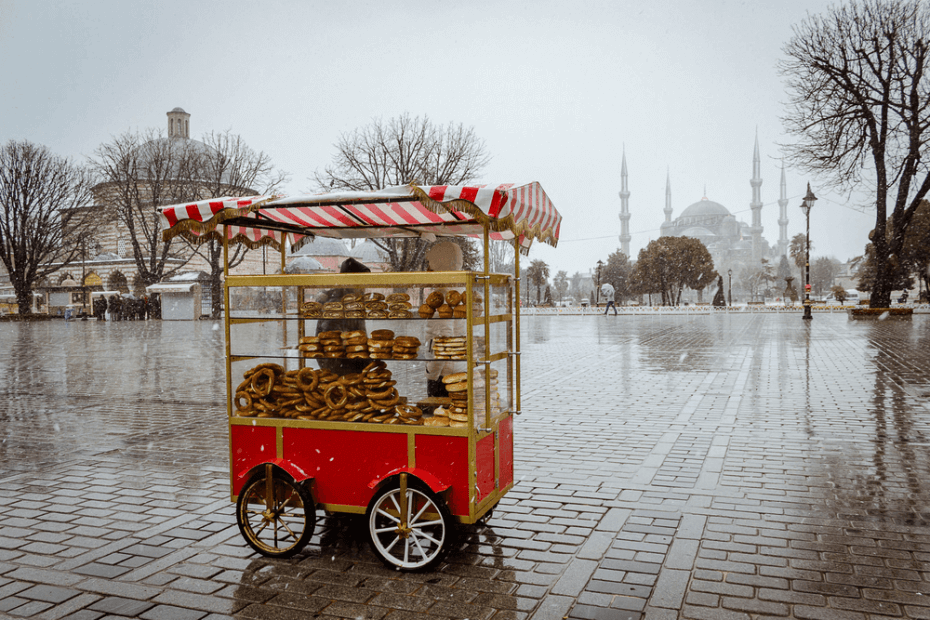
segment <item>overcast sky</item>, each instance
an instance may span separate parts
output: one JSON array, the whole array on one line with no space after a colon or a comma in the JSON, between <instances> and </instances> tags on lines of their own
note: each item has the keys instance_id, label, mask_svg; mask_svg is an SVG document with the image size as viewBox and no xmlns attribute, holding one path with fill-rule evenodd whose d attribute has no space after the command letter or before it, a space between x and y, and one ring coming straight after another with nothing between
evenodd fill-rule
<instances>
[{"instance_id":1,"label":"overcast sky","mask_svg":"<svg viewBox=\"0 0 930 620\"><path fill-rule=\"evenodd\" d=\"M331 161L337 137L378 117L386 119L406 112L474 127L493 158L482 179L487 182L539 181L564 217L557 250L536 243L530 257L544 259L553 271L585 271L620 246L620 166L624 147L628 163L633 257L654 238L664 217L666 173L671 176L673 217L704 196L725 205L739 220L750 221L752 150L757 131L762 159L763 234L773 245L778 240L779 144L787 142L780 120L787 99L776 65L794 24L828 6L819 0L767 2L714 0L670 2L654 1L399 2L267 1L92 1L0 0L0 141L27 139L81 160L113 136L131 130L167 127L166 112L179 106L191 114L191 136L230 129L293 176L285 192L292 195L311 191L310 173ZM818 199L810 221L815 256L828 255L844 260L862 253L875 213L862 207L868 196L849 198L818 189L817 180L787 169L788 237L805 230L800 202L809 180Z\"/></svg>"}]
</instances>

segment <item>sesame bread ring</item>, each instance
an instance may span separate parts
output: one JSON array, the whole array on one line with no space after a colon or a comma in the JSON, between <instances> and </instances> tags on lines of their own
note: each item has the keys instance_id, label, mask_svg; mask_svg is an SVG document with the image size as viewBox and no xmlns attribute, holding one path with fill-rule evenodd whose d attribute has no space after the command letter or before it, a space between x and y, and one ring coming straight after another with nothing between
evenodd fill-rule
<instances>
[{"instance_id":1,"label":"sesame bread ring","mask_svg":"<svg viewBox=\"0 0 930 620\"><path fill-rule=\"evenodd\" d=\"M468 373L464 372L457 373L448 375L442 377L442 382L446 384L455 383L467 380L467 374Z\"/></svg>"},{"instance_id":2,"label":"sesame bread ring","mask_svg":"<svg viewBox=\"0 0 930 620\"><path fill-rule=\"evenodd\" d=\"M305 367L299 370L296 378L298 387L305 392L313 391L319 384L319 377L313 369Z\"/></svg>"},{"instance_id":3,"label":"sesame bread ring","mask_svg":"<svg viewBox=\"0 0 930 620\"><path fill-rule=\"evenodd\" d=\"M454 307L461 303L461 295L458 291L454 290L450 290L446 293L445 298L446 303L451 307Z\"/></svg>"},{"instance_id":4,"label":"sesame bread ring","mask_svg":"<svg viewBox=\"0 0 930 620\"><path fill-rule=\"evenodd\" d=\"M395 410L401 418L416 419L422 417L423 413L418 407L411 405L399 404L395 406Z\"/></svg>"},{"instance_id":5,"label":"sesame bread ring","mask_svg":"<svg viewBox=\"0 0 930 620\"><path fill-rule=\"evenodd\" d=\"M339 375L331 371L326 370L322 370L318 372L319 378L321 384L328 384L338 380Z\"/></svg>"},{"instance_id":6,"label":"sesame bread ring","mask_svg":"<svg viewBox=\"0 0 930 620\"><path fill-rule=\"evenodd\" d=\"M342 384L346 386L355 386L361 384L363 377L361 373L352 373L341 376L338 381Z\"/></svg>"},{"instance_id":7,"label":"sesame bread ring","mask_svg":"<svg viewBox=\"0 0 930 620\"><path fill-rule=\"evenodd\" d=\"M325 402L331 409L336 410L342 408L348 403L348 388L340 383L332 383L326 390L324 397ZM335 394L339 394L339 400L335 399Z\"/></svg>"},{"instance_id":8,"label":"sesame bread ring","mask_svg":"<svg viewBox=\"0 0 930 620\"><path fill-rule=\"evenodd\" d=\"M348 331L340 333L343 340L353 338L361 338L366 337L366 332L359 330L353 331Z\"/></svg>"},{"instance_id":9,"label":"sesame bread ring","mask_svg":"<svg viewBox=\"0 0 930 620\"><path fill-rule=\"evenodd\" d=\"M355 346L356 345L363 345L367 344L368 340L367 338L362 336L363 337L357 337L347 338L343 340L343 344Z\"/></svg>"},{"instance_id":10,"label":"sesame bread ring","mask_svg":"<svg viewBox=\"0 0 930 620\"><path fill-rule=\"evenodd\" d=\"M341 339L341 331L323 331L316 335L319 339Z\"/></svg>"},{"instance_id":11,"label":"sesame bread ring","mask_svg":"<svg viewBox=\"0 0 930 620\"><path fill-rule=\"evenodd\" d=\"M376 401L381 401L386 400L391 398L396 390L392 385L382 390L368 390L366 393L367 398Z\"/></svg>"},{"instance_id":12,"label":"sesame bread ring","mask_svg":"<svg viewBox=\"0 0 930 620\"><path fill-rule=\"evenodd\" d=\"M270 368L264 368L253 375L251 379L251 386L253 391L260 396L267 396L270 394L275 382L275 372Z\"/></svg>"},{"instance_id":13,"label":"sesame bread ring","mask_svg":"<svg viewBox=\"0 0 930 620\"><path fill-rule=\"evenodd\" d=\"M376 361L377 362L372 362L365 366L362 373L368 373L377 371L382 370L386 368L386 364L384 362Z\"/></svg>"},{"instance_id":14,"label":"sesame bread ring","mask_svg":"<svg viewBox=\"0 0 930 620\"><path fill-rule=\"evenodd\" d=\"M376 340L389 340L393 339L395 335L392 330L382 329L371 331L370 338Z\"/></svg>"},{"instance_id":15,"label":"sesame bread ring","mask_svg":"<svg viewBox=\"0 0 930 620\"><path fill-rule=\"evenodd\" d=\"M253 404L252 397L250 393L246 391L237 391L235 397L235 402L237 410L242 411L251 411Z\"/></svg>"}]
</instances>

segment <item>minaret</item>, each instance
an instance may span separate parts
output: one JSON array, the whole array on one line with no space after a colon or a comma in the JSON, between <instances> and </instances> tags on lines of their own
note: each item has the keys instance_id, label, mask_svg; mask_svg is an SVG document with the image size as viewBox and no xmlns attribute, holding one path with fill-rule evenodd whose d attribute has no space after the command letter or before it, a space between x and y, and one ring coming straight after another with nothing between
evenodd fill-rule
<instances>
[{"instance_id":1,"label":"minaret","mask_svg":"<svg viewBox=\"0 0 930 620\"><path fill-rule=\"evenodd\" d=\"M182 108L177 107L167 113L168 119L168 138L176 137L185 138L190 138L189 129L189 122L190 114L186 113Z\"/></svg>"},{"instance_id":2,"label":"minaret","mask_svg":"<svg viewBox=\"0 0 930 620\"><path fill-rule=\"evenodd\" d=\"M621 170L621 190L618 195L621 199L621 212L619 217L621 221L621 234L619 238L621 245L621 252L629 258L630 256L629 245L631 238L629 230L629 223L630 217L628 201L630 194L628 187L628 179L627 166L624 147L623 152Z\"/></svg>"},{"instance_id":3,"label":"minaret","mask_svg":"<svg viewBox=\"0 0 930 620\"><path fill-rule=\"evenodd\" d=\"M753 175L751 180L752 194L752 202L749 204L752 211L752 223L750 230L752 237L752 259L754 264L760 262L762 255L762 241L761 237L763 230L761 222L761 210L763 205L760 192L762 181L760 173L760 161L758 139L757 131L756 133L753 158Z\"/></svg>"},{"instance_id":4,"label":"minaret","mask_svg":"<svg viewBox=\"0 0 930 620\"><path fill-rule=\"evenodd\" d=\"M671 198L670 175L667 170L667 177L665 205L664 211L665 215L665 222L671 223L671 218L673 210L671 203Z\"/></svg>"},{"instance_id":5,"label":"minaret","mask_svg":"<svg viewBox=\"0 0 930 620\"><path fill-rule=\"evenodd\" d=\"M780 210L779 218L778 222L780 231L777 252L779 256L787 256L788 247L787 226L789 222L787 214L787 210L788 200L786 194L786 184L784 166L784 162L782 162L780 185L780 196L778 203Z\"/></svg>"}]
</instances>

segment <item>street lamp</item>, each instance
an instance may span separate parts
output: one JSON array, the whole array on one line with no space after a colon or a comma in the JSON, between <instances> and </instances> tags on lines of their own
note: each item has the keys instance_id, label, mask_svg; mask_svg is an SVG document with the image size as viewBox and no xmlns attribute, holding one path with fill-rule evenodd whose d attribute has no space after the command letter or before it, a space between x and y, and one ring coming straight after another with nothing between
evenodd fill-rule
<instances>
[{"instance_id":1,"label":"street lamp","mask_svg":"<svg viewBox=\"0 0 930 620\"><path fill-rule=\"evenodd\" d=\"M603 264L602 260L597 260L597 278L596 295L596 299L595 308L599 307L600 278L600 271Z\"/></svg>"},{"instance_id":2,"label":"street lamp","mask_svg":"<svg viewBox=\"0 0 930 620\"><path fill-rule=\"evenodd\" d=\"M810 282L810 227L809 223L810 219L810 212L817 198L812 192L808 181L807 189L807 193L804 198L801 207L805 214L806 218L805 266L805 292L803 320L811 320L812 316L810 296L811 287Z\"/></svg>"},{"instance_id":3,"label":"street lamp","mask_svg":"<svg viewBox=\"0 0 930 620\"><path fill-rule=\"evenodd\" d=\"M732 297L731 293L732 285L732 269L727 269L728 277L728 305L732 307Z\"/></svg>"}]
</instances>

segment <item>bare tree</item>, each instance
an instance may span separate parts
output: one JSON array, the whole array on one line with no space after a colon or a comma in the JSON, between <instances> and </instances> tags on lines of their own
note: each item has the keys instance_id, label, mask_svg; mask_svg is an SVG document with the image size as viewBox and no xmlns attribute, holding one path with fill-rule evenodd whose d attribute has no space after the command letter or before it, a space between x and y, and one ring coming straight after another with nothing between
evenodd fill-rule
<instances>
[{"instance_id":1,"label":"bare tree","mask_svg":"<svg viewBox=\"0 0 930 620\"><path fill-rule=\"evenodd\" d=\"M930 7L919 0L857 0L828 10L825 14L812 16L794 28L794 35L784 48L787 59L780 64L791 96L784 125L799 141L785 147L792 162L805 170L818 173L836 187L850 189L866 182L874 185L876 223L870 236L874 247L875 273L870 300L871 307L890 307L894 267L915 211L930 189L930 158L922 157L930 134L930 79L927 75L930 40Z\"/></svg>"},{"instance_id":2,"label":"bare tree","mask_svg":"<svg viewBox=\"0 0 930 620\"><path fill-rule=\"evenodd\" d=\"M91 166L101 183L94 188L97 200L113 209L120 223L127 229L138 276L146 287L180 270L190 257L189 253L173 251L172 242L162 240L160 219L155 207L197 200L200 195L199 171L201 164L201 153L196 142L184 139L163 137L160 131L150 130L144 133L126 133L99 147L91 161ZM180 259L169 264L168 259Z\"/></svg>"},{"instance_id":3,"label":"bare tree","mask_svg":"<svg viewBox=\"0 0 930 620\"><path fill-rule=\"evenodd\" d=\"M263 152L255 152L238 136L227 131L220 133L212 132L204 136L203 142L208 148L200 154L196 177L198 181L198 200L234 195L272 194L290 178L287 173L275 169L270 156ZM200 245L187 241L193 252L201 256L210 265L211 313L213 318L220 318L222 310L223 246L219 228L217 234L210 235ZM230 248L229 267L234 267L241 263L249 249L245 246L238 244Z\"/></svg>"},{"instance_id":4,"label":"bare tree","mask_svg":"<svg viewBox=\"0 0 930 620\"><path fill-rule=\"evenodd\" d=\"M0 149L0 257L8 273L16 295L19 314L31 313L32 289L36 282L75 261L81 256L82 244L89 235L90 222L83 209L90 201L90 178L86 171L69 160L52 154L46 147L30 143L10 141Z\"/></svg>"},{"instance_id":5,"label":"bare tree","mask_svg":"<svg viewBox=\"0 0 930 620\"><path fill-rule=\"evenodd\" d=\"M479 139L473 129L451 123L446 126L434 125L427 116L413 117L405 113L386 122L376 118L366 126L340 136L333 162L321 172L315 172L312 178L321 191L338 190L368 191L413 183L425 185L461 185L474 180L490 160L483 140ZM372 240L387 253L392 271L412 271L422 269L429 242L419 238L405 238L389 240Z\"/></svg>"}]
</instances>

